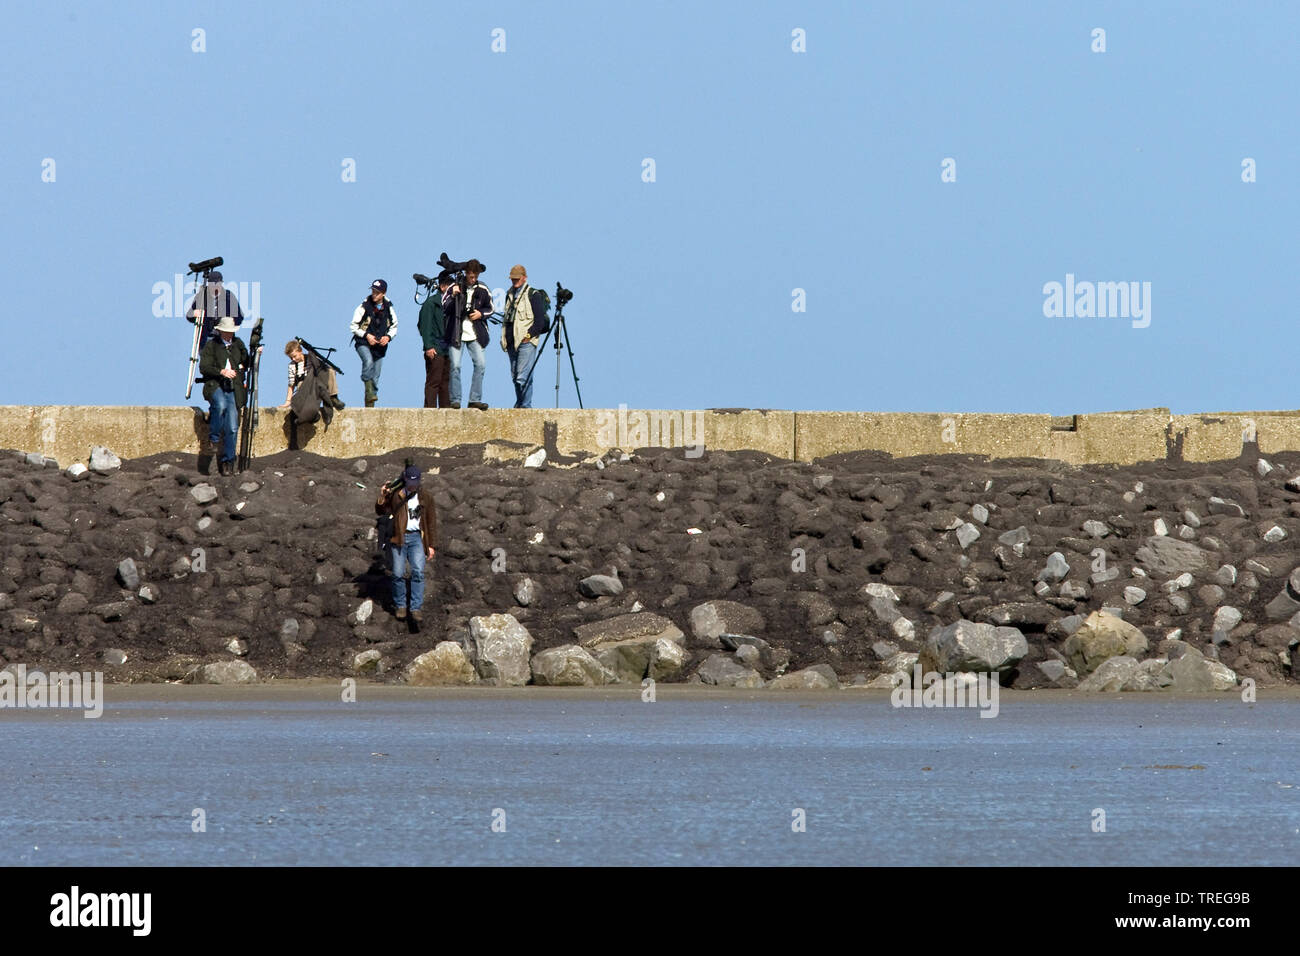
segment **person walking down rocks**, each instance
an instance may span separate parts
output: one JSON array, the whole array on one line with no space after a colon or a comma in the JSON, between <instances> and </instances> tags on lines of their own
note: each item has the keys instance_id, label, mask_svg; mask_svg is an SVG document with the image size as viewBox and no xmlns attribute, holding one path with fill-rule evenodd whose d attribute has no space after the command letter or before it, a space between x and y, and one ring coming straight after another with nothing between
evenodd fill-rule
<instances>
[{"instance_id":1,"label":"person walking down rocks","mask_svg":"<svg viewBox=\"0 0 1300 956\"><path fill-rule=\"evenodd\" d=\"M280 408L293 410L299 421L307 422L314 421L316 417L323 417L327 426L332 420L334 410L342 410L346 405L338 398L336 376L334 370L322 362L317 355L305 356L301 341L295 338L290 340L285 347L285 353L289 360L286 398Z\"/></svg>"},{"instance_id":2,"label":"person walking down rocks","mask_svg":"<svg viewBox=\"0 0 1300 956\"><path fill-rule=\"evenodd\" d=\"M386 297L387 283L382 279L375 279L371 286L371 292L355 310L350 329L355 347L362 364L361 377L365 390L365 408L375 407L378 393L377 387L384 357L388 346L397 331L397 317L391 301Z\"/></svg>"},{"instance_id":3,"label":"person walking down rocks","mask_svg":"<svg viewBox=\"0 0 1300 956\"><path fill-rule=\"evenodd\" d=\"M426 564L435 557L437 527L436 508L432 493L421 485L421 472L409 461L400 478L383 486L377 499L375 510L377 515L389 515L392 520L393 533L387 544L391 559L391 591L395 617L400 620L406 620L409 608L410 619L417 625L422 619ZM409 596L406 576L408 569L410 573Z\"/></svg>"},{"instance_id":4,"label":"person walking down rocks","mask_svg":"<svg viewBox=\"0 0 1300 956\"><path fill-rule=\"evenodd\" d=\"M214 334L200 352L200 371L204 382L203 393L204 399L209 402L209 440L218 459L218 473L223 476L233 474L236 455L236 440L240 410L244 405L246 396L245 375L250 356L245 343L235 335L236 325L233 317L225 316L215 325Z\"/></svg>"}]
</instances>

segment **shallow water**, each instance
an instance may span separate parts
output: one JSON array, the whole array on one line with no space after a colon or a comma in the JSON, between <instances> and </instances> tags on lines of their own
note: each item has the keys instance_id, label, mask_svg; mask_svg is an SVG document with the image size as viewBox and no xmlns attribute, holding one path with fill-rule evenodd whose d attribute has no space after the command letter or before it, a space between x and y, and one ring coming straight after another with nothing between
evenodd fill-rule
<instances>
[{"instance_id":1,"label":"shallow water","mask_svg":"<svg viewBox=\"0 0 1300 956\"><path fill-rule=\"evenodd\" d=\"M883 695L752 699L561 697L376 699L347 704L317 700L142 700L115 704L111 690L104 717L88 721L75 711L0 711L0 825L11 861L26 864L912 864L1269 865L1300 863L1300 700L1175 699L1138 696L1107 700L1002 699L999 717L982 720L974 710L898 710ZM202 809L207 832L193 833L194 809ZM1093 832L1096 808L1105 811L1105 832ZM804 810L806 831L794 832L795 809Z\"/></svg>"}]
</instances>

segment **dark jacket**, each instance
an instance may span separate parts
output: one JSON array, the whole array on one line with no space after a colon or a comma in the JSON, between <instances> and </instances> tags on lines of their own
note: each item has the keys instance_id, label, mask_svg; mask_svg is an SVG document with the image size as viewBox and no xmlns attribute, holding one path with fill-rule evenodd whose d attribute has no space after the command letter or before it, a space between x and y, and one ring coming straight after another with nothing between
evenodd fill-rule
<instances>
[{"instance_id":1,"label":"dark jacket","mask_svg":"<svg viewBox=\"0 0 1300 956\"><path fill-rule=\"evenodd\" d=\"M351 328L354 338L354 344L364 343L366 334L374 335L377 340L386 335L392 340L397 333L397 319L391 301L385 296L380 303L375 303L371 297L367 296L355 312ZM373 358L383 358L389 345L376 344L369 346Z\"/></svg>"},{"instance_id":2,"label":"dark jacket","mask_svg":"<svg viewBox=\"0 0 1300 956\"><path fill-rule=\"evenodd\" d=\"M475 337L480 346L486 347L490 341L487 318L494 310L490 291L480 282L469 291L469 299L463 310L465 316L477 309L483 317L471 322ZM461 330L455 307L460 296L450 296L451 306L449 310L448 324L453 334L449 339L449 343L452 347L459 348L461 344Z\"/></svg>"},{"instance_id":3,"label":"dark jacket","mask_svg":"<svg viewBox=\"0 0 1300 956\"><path fill-rule=\"evenodd\" d=\"M249 353L243 341L237 336L233 337L228 348L220 334L214 334L200 352L200 372L204 381L203 396L206 401L211 401L213 394L222 388L223 377L219 373L228 365L238 373L231 383L237 407L242 407L245 401L245 370L249 363Z\"/></svg>"},{"instance_id":4,"label":"dark jacket","mask_svg":"<svg viewBox=\"0 0 1300 956\"><path fill-rule=\"evenodd\" d=\"M388 543L400 547L404 540L407 521L406 493L404 487L390 494L382 487L375 509L377 515L388 515L392 518L393 534ZM437 530L436 506L431 491L421 483L418 493L418 499L421 511L420 520L420 531L425 548L436 548Z\"/></svg>"},{"instance_id":5,"label":"dark jacket","mask_svg":"<svg viewBox=\"0 0 1300 956\"><path fill-rule=\"evenodd\" d=\"M422 343L422 351L434 349L444 353L447 347L449 323L441 301L441 293L429 295L419 311L418 328Z\"/></svg>"}]
</instances>

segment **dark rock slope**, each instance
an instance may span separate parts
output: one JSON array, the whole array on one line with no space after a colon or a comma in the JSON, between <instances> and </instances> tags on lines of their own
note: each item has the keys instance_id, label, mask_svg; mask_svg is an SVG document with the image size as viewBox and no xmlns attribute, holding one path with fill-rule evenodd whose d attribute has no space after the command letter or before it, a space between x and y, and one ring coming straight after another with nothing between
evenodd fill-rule
<instances>
[{"instance_id":1,"label":"dark rock slope","mask_svg":"<svg viewBox=\"0 0 1300 956\"><path fill-rule=\"evenodd\" d=\"M462 447L406 450L362 462L282 452L234 478L201 475L192 457L169 455L124 462L119 471L73 475L9 451L0 458L0 664L105 670L110 681L180 679L198 664L243 659L261 678L350 675L359 652L378 650L392 680L413 657L463 633L471 616L509 611L533 634L534 652L575 641L575 627L642 608L666 617L687 634L690 661L677 677L688 680L725 643L693 626L693 609L722 598L753 610L745 627L770 645L750 658L765 674L828 664L844 683L876 678L896 652L919 652L930 629L962 619L1018 627L1028 640L1028 654L1003 682L1039 687L1060 673L1064 642L1090 612L1110 606L1147 636L1151 657L1176 628L1183 642L1264 685L1291 679L1290 655L1300 629L1288 622L1300 600L1277 599L1300 560L1300 494L1287 485L1300 466L1300 455L1277 455L1269 472L1255 457L1205 465L1160 463L1124 468L950 457L902 460L861 452L805 465L753 453L711 452L692 460L678 450L658 450L528 468L509 449ZM440 509L440 549L431 569L422 631L413 634L386 611L387 588L375 542L373 502L379 483L397 474L407 454L425 469ZM618 577L622 593L602 593L579 587L591 575Z\"/></svg>"}]
</instances>

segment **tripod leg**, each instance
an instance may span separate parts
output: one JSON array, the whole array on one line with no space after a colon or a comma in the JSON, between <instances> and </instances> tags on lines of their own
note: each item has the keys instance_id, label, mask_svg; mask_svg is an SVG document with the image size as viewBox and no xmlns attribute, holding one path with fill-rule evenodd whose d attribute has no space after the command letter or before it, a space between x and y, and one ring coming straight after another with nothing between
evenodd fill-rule
<instances>
[{"instance_id":1,"label":"tripod leg","mask_svg":"<svg viewBox=\"0 0 1300 956\"><path fill-rule=\"evenodd\" d=\"M573 351L571 347L571 342L568 333L566 324L564 335L564 345L569 357L574 384L580 410L584 407L578 382L579 378L577 374ZM557 370L557 390L558 388L558 368Z\"/></svg>"}]
</instances>

